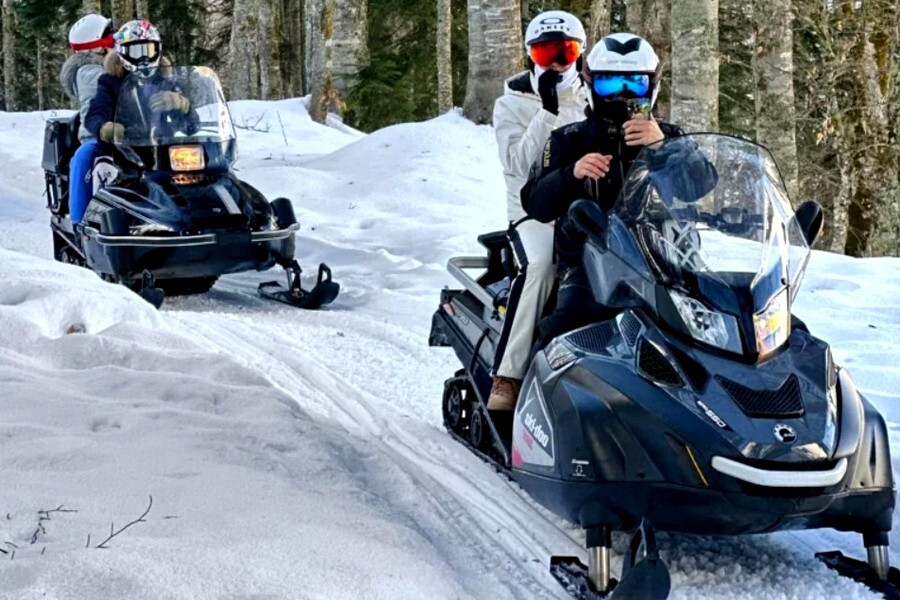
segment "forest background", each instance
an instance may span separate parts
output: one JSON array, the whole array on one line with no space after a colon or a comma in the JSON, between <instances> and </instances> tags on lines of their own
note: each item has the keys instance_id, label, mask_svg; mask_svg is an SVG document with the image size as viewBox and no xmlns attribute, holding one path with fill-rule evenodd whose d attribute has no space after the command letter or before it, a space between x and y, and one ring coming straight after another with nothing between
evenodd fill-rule
<instances>
[{"instance_id":1,"label":"forest background","mask_svg":"<svg viewBox=\"0 0 900 600\"><path fill-rule=\"evenodd\" d=\"M94 11L113 17L117 25L136 17L147 18L160 28L165 52L179 64L208 64L220 74L229 99L280 99L311 94L310 114L323 122L327 110L341 115L347 124L368 132L395 123L428 119L457 106L473 121L489 124L493 100L502 93L503 80L527 67L521 32L529 20L543 10L566 9L584 20L590 44L611 31L632 31L650 40L663 60L664 75L657 115L693 131L721 131L756 140L774 153L795 204L813 197L827 209L825 236L818 247L855 256L900 255L900 2L891 0L425 0L1 0L0 110L21 111L73 107L58 83L59 67L68 53L67 30L82 15Z\"/></svg>"}]
</instances>

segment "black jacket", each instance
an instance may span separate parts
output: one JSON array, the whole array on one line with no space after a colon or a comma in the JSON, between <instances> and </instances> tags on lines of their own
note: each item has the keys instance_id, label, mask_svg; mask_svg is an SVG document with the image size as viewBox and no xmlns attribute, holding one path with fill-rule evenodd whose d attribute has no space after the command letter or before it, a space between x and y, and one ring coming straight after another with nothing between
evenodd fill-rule
<instances>
[{"instance_id":1,"label":"black jacket","mask_svg":"<svg viewBox=\"0 0 900 600\"><path fill-rule=\"evenodd\" d=\"M589 118L555 130L547 141L542 154L532 168L527 182L521 191L522 205L529 216L546 223L556 220L555 244L559 271L580 265L584 235L569 222L567 211L572 203L580 199L594 199L603 210L609 210L614 205L631 165L643 147L625 145L621 128L612 120ZM594 152L612 156L608 175L595 182L589 178L577 179L574 175L574 164L585 155ZM684 132L674 125L658 122L665 137L683 136Z\"/></svg>"}]
</instances>

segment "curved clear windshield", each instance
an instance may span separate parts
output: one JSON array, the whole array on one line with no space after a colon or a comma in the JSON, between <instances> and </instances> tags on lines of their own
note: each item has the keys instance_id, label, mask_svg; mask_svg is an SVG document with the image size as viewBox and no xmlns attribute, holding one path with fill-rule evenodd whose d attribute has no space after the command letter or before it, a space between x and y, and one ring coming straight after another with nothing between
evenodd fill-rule
<instances>
[{"instance_id":1,"label":"curved clear windshield","mask_svg":"<svg viewBox=\"0 0 900 600\"><path fill-rule=\"evenodd\" d=\"M759 303L765 302L787 286L793 291L798 288L810 251L793 211L780 174L769 152L757 144L729 136L706 134L669 139L657 148L644 148L631 169L612 213L633 235L650 271L649 275L658 282L693 293L700 276L706 280L712 279L730 288L750 288Z\"/></svg>"},{"instance_id":2,"label":"curved clear windshield","mask_svg":"<svg viewBox=\"0 0 900 600\"><path fill-rule=\"evenodd\" d=\"M116 130L115 143L122 146L156 146L227 141L236 138L226 101L218 78L212 70L206 67L165 67L158 69L150 78L131 74L124 80L118 98L114 121L123 127Z\"/></svg>"}]
</instances>

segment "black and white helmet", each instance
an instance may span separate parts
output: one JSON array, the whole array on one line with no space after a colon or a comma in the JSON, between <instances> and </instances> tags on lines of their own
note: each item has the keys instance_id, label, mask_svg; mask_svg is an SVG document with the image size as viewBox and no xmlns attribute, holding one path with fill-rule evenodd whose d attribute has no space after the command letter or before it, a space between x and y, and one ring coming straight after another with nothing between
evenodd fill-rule
<instances>
[{"instance_id":1,"label":"black and white helmet","mask_svg":"<svg viewBox=\"0 0 900 600\"><path fill-rule=\"evenodd\" d=\"M555 40L570 40L577 41L583 48L586 42L586 35L584 27L580 20L570 13L558 9L541 13L530 22L526 30L524 41L527 50L533 43Z\"/></svg>"},{"instance_id":2,"label":"black and white helmet","mask_svg":"<svg viewBox=\"0 0 900 600\"><path fill-rule=\"evenodd\" d=\"M655 104L658 93L661 74L661 64L659 58L649 42L636 35L628 33L613 33L601 39L591 50L584 63L582 74L587 84L593 89L594 76L600 74L645 75L649 76L650 89L646 95L651 99L651 104Z\"/></svg>"}]
</instances>

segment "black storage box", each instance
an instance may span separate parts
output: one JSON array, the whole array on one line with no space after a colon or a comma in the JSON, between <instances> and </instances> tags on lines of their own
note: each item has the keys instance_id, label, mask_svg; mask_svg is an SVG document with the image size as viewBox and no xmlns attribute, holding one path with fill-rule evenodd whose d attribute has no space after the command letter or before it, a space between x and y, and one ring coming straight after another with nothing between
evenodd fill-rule
<instances>
[{"instance_id":1,"label":"black storage box","mask_svg":"<svg viewBox=\"0 0 900 600\"><path fill-rule=\"evenodd\" d=\"M78 145L77 135L80 122L79 113L69 117L56 117L48 119L45 125L44 143L42 164L43 170L64 175L68 174L68 164L71 157Z\"/></svg>"}]
</instances>

